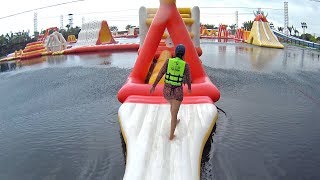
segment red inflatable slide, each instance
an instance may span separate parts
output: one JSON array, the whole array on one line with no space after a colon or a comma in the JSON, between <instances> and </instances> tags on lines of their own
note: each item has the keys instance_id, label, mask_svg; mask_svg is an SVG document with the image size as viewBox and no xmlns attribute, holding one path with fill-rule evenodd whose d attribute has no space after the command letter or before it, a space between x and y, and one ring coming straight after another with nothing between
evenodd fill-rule
<instances>
[{"instance_id":1,"label":"red inflatable slide","mask_svg":"<svg viewBox=\"0 0 320 180\"><path fill-rule=\"evenodd\" d=\"M178 11L175 3L171 3L166 0L162 0L159 8L150 27L145 40L139 52L136 62L132 71L123 87L118 91L118 100L123 103L129 96L136 95L143 97L150 96L162 96L163 84L159 84L156 88L155 92L151 95L149 92L151 85L149 84L145 84L145 80L149 72L149 70L156 53L163 34L166 28L170 35L175 46L179 44L184 44L186 48L185 61L188 62L191 70L192 82L192 93L190 94L186 93L186 88L184 91L186 96L196 96L200 97L207 96L214 102L218 101L220 97L220 93L214 84L210 80L206 74L200 60L197 52L194 46L184 23ZM150 99L156 99L155 97Z\"/></svg>"}]
</instances>

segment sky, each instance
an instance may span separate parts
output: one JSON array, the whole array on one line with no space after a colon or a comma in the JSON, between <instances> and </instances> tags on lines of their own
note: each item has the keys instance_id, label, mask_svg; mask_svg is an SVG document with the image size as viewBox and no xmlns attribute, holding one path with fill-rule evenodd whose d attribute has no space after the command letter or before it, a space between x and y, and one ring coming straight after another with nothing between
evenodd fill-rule
<instances>
[{"instance_id":1,"label":"sky","mask_svg":"<svg viewBox=\"0 0 320 180\"><path fill-rule=\"evenodd\" d=\"M49 27L61 27L61 14L63 17L63 26L68 25L68 14L73 13L73 26L81 26L83 22L87 22L95 20L107 20L109 26L117 26L120 30L124 30L127 24L139 26L139 17L138 12L140 7L144 6L148 8L159 7L159 0L93 0L57 0L53 1L45 0L31 0L25 1L17 0L3 1L0 13L0 34L4 34L10 32L27 31L34 32L34 13L37 13L38 24L37 31L43 30ZM284 0L191 0L177 0L177 7L187 7L200 6L200 22L206 24L215 24L216 26L221 23L226 24L235 24L235 11L239 12L239 25L246 21L254 20L253 10L260 7L268 15L267 20L274 23L275 27L284 26ZM320 36L320 21L316 19L320 17L320 2L315 2L308 0L287 0L289 8L289 26L294 26L300 33L303 31L301 27L301 22L306 22L308 27L305 32ZM5 18L4 17L25 11L71 1L78 1L71 3L30 12Z\"/></svg>"}]
</instances>

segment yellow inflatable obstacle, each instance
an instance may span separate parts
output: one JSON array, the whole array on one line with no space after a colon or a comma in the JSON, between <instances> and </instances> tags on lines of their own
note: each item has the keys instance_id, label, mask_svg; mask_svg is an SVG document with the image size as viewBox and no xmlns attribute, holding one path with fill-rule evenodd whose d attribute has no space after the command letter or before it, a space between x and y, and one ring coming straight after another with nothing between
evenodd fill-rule
<instances>
[{"instance_id":1,"label":"yellow inflatable obstacle","mask_svg":"<svg viewBox=\"0 0 320 180\"><path fill-rule=\"evenodd\" d=\"M246 42L254 45L267 47L278 48L284 48L284 46L280 43L278 39L275 35L271 29L268 21L267 20L267 15L263 14L265 13L260 9L256 12L254 12L255 17L251 30L250 34Z\"/></svg>"},{"instance_id":2,"label":"yellow inflatable obstacle","mask_svg":"<svg viewBox=\"0 0 320 180\"><path fill-rule=\"evenodd\" d=\"M149 84L153 84L154 83L156 79L158 74L160 71L162 67L165 63L167 59L171 58L171 54L170 51L166 50L164 51L160 54L160 56L157 61L156 65L153 71L149 80ZM159 82L159 84L163 84L164 82L164 75Z\"/></svg>"},{"instance_id":3,"label":"yellow inflatable obstacle","mask_svg":"<svg viewBox=\"0 0 320 180\"><path fill-rule=\"evenodd\" d=\"M284 46L280 43L278 39L271 30L268 22L256 21L254 21L249 37L247 41L249 43L254 45L267 47L278 48L284 48Z\"/></svg>"}]
</instances>

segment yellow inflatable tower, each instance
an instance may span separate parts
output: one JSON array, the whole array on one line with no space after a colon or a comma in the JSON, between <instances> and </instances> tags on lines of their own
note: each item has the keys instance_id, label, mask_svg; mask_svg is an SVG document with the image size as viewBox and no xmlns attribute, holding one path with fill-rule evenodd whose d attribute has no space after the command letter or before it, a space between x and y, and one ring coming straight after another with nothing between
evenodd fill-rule
<instances>
[{"instance_id":1,"label":"yellow inflatable tower","mask_svg":"<svg viewBox=\"0 0 320 180\"><path fill-rule=\"evenodd\" d=\"M280 43L278 39L273 32L270 27L269 23L264 15L262 11L259 10L256 15L256 17L252 26L252 28L248 40L247 38L247 43L255 45L260 46L275 48L284 48L284 46Z\"/></svg>"}]
</instances>

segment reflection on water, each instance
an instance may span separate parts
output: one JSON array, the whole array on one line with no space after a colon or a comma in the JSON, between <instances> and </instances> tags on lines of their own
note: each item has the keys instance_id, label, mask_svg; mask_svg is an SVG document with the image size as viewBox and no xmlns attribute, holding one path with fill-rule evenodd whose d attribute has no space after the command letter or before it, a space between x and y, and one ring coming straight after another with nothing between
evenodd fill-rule
<instances>
[{"instance_id":1,"label":"reflection on water","mask_svg":"<svg viewBox=\"0 0 320 180\"><path fill-rule=\"evenodd\" d=\"M201 57L202 63L206 66L224 69L233 69L249 71L261 71L265 72L282 71L293 71L298 70L313 71L320 68L320 52L309 49L291 46L288 46L284 49L278 49L255 46L243 43L236 43L230 40L224 43L221 43L214 39L210 40L205 40L201 39L201 47L203 51L203 55ZM137 52L118 52L114 53L110 52L93 52L91 53L87 53L71 55L64 55L48 56L22 61L17 66L31 66L28 68L45 68L51 66L60 66L64 67L77 66L114 66L122 68L133 68L137 56ZM1 71L6 71L11 68L7 65L1 65ZM131 41L136 41L136 39L132 39Z\"/></svg>"},{"instance_id":2,"label":"reflection on water","mask_svg":"<svg viewBox=\"0 0 320 180\"><path fill-rule=\"evenodd\" d=\"M289 46L284 49L276 49L272 48L260 47L242 43L218 43L211 41L206 41L202 40L201 46L203 50L203 55L200 57L204 65L215 68L228 69L234 69L250 71L262 71L266 72L279 71L288 71L301 70L312 71L316 70L320 68L320 52L315 51L310 49L301 48L299 47Z\"/></svg>"},{"instance_id":3,"label":"reflection on water","mask_svg":"<svg viewBox=\"0 0 320 180\"><path fill-rule=\"evenodd\" d=\"M212 157L212 147L214 135L216 132L217 124L215 124L211 133L205 145L202 153L201 164L201 168L200 179L212 179L212 164L210 161L210 160Z\"/></svg>"},{"instance_id":4,"label":"reflection on water","mask_svg":"<svg viewBox=\"0 0 320 180\"><path fill-rule=\"evenodd\" d=\"M24 66L29 66L39 64L44 62L47 61L48 57L46 56L42 56L38 58L36 58L25 60L20 60L18 61L18 65L19 67Z\"/></svg>"},{"instance_id":5,"label":"reflection on water","mask_svg":"<svg viewBox=\"0 0 320 180\"><path fill-rule=\"evenodd\" d=\"M249 54L249 59L253 69L260 70L264 69L267 65L268 64L275 59L276 59L281 50L278 49L264 48L253 46L243 46L245 47L240 46L236 46L236 54L240 53Z\"/></svg>"},{"instance_id":6,"label":"reflection on water","mask_svg":"<svg viewBox=\"0 0 320 180\"><path fill-rule=\"evenodd\" d=\"M20 68L24 70L39 69L50 67L62 67L85 66L89 67L96 66L110 66L124 68L132 68L136 60L137 52L127 52L123 53L119 52L115 53L107 52L94 52L90 53L85 53L73 55L64 55L44 56L37 58L30 59L26 60L21 60L10 62L5 62L1 63L1 72L7 71L15 69L15 65Z\"/></svg>"},{"instance_id":7,"label":"reflection on water","mask_svg":"<svg viewBox=\"0 0 320 180\"><path fill-rule=\"evenodd\" d=\"M89 67L114 66L125 68L132 68L137 56L136 52L128 53L99 53L62 56L49 56L46 60L34 59L20 69L51 67L68 67L66 68L51 68L15 75L17 73L1 73L0 78L0 117L0 179L122 179L125 169L125 146L117 120L117 114L120 104L116 98L116 93L122 86L131 69L111 68L95 68ZM201 44L203 51L202 61L206 68L206 72L218 87L222 96L216 105L224 109L219 109L219 119L204 149L201 164L201 179L319 179L320 175L317 168L320 164L319 104L320 90L319 72L313 72L320 69L319 52L290 46L283 49L269 49L238 43L217 43L209 41ZM0 68L6 71L10 65L6 64ZM279 73L258 73L262 72L283 71Z\"/></svg>"},{"instance_id":8,"label":"reflection on water","mask_svg":"<svg viewBox=\"0 0 320 180\"><path fill-rule=\"evenodd\" d=\"M11 71L16 69L16 62L1 62L0 65L0 74L2 72Z\"/></svg>"},{"instance_id":9,"label":"reflection on water","mask_svg":"<svg viewBox=\"0 0 320 180\"><path fill-rule=\"evenodd\" d=\"M63 55L56 55L54 56L49 56L47 59L47 63L49 64L53 64L51 65L56 64L61 64L68 60L67 56Z\"/></svg>"},{"instance_id":10,"label":"reflection on water","mask_svg":"<svg viewBox=\"0 0 320 180\"><path fill-rule=\"evenodd\" d=\"M121 141L122 153L124 159L126 159L127 151L126 144L123 136L120 130L119 132ZM126 162L125 163L126 165Z\"/></svg>"}]
</instances>

